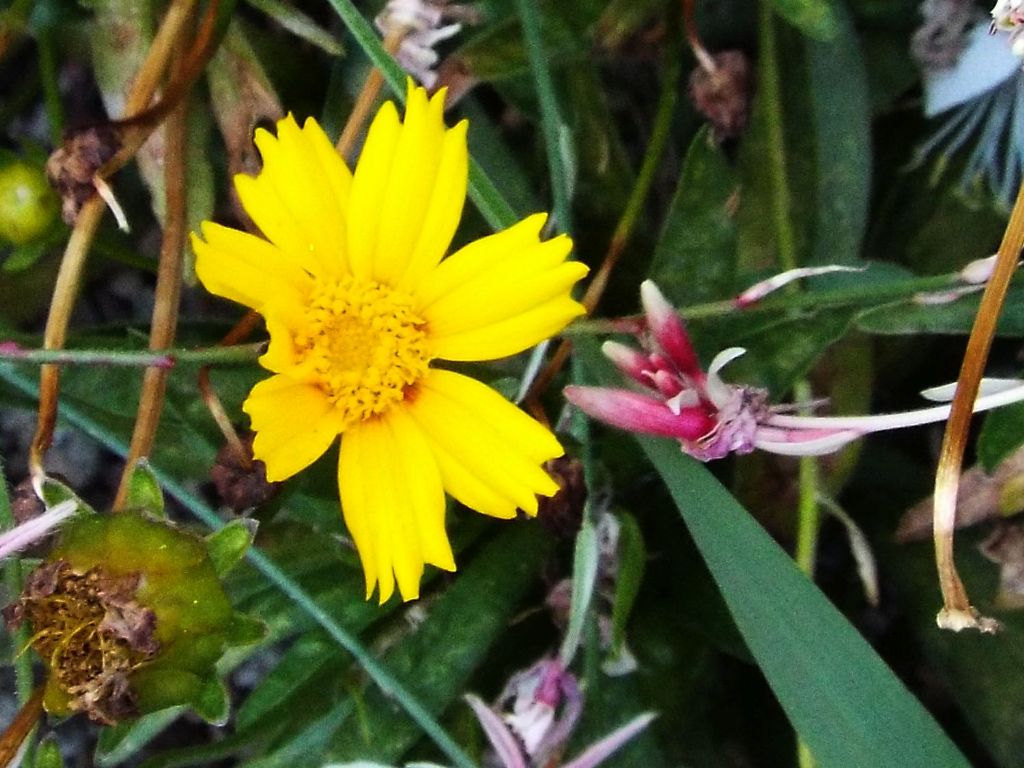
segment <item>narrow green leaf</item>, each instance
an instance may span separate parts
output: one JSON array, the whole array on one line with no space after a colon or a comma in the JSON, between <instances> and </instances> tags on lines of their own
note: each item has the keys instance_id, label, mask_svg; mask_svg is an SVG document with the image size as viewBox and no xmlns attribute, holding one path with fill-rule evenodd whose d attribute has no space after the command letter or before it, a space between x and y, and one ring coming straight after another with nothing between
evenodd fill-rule
<instances>
[{"instance_id":1,"label":"narrow green leaf","mask_svg":"<svg viewBox=\"0 0 1024 768\"><path fill-rule=\"evenodd\" d=\"M410 690L427 709L436 715L458 700L469 674L477 668L490 647L506 630L508 622L518 609L525 592L538 578L540 566L550 549L550 539L539 526L529 523L505 524L501 534L482 547L452 585L430 608L427 619L413 633L390 651L383 660L397 678L409 681ZM360 712L361 727L347 727L339 730L326 759L341 761L362 758L391 763L399 759L421 735L421 730L403 713L397 710L392 697L376 689L367 690Z\"/></svg>"},{"instance_id":2,"label":"narrow green leaf","mask_svg":"<svg viewBox=\"0 0 1024 768\"><path fill-rule=\"evenodd\" d=\"M877 768L965 768L968 764L942 730L865 641L784 552L704 466L682 454L674 441L642 437L638 441L668 488L757 663L803 741L823 768L858 766ZM613 367L602 358L595 343L587 341L576 346L586 365L602 384L612 385L619 379Z\"/></svg>"},{"instance_id":3,"label":"narrow green leaf","mask_svg":"<svg viewBox=\"0 0 1024 768\"><path fill-rule=\"evenodd\" d=\"M706 127L696 133L687 151L679 181L655 250L649 274L673 304L681 306L723 298L735 291L737 234L734 207L739 186L736 173Z\"/></svg>"},{"instance_id":4,"label":"narrow green leaf","mask_svg":"<svg viewBox=\"0 0 1024 768\"><path fill-rule=\"evenodd\" d=\"M850 264L859 259L868 216L872 151L867 76L855 29L847 11L837 4L835 11L835 36L827 43L806 41L816 160L817 203L815 207L810 264Z\"/></svg>"},{"instance_id":5,"label":"narrow green leaf","mask_svg":"<svg viewBox=\"0 0 1024 768\"><path fill-rule=\"evenodd\" d=\"M564 636L559 656L566 667L570 664L580 643L589 611L598 574L599 546L596 528L589 518L585 518L576 537L574 556L572 586L569 623Z\"/></svg>"},{"instance_id":6,"label":"narrow green leaf","mask_svg":"<svg viewBox=\"0 0 1024 768\"><path fill-rule=\"evenodd\" d=\"M612 634L614 649L619 648L625 639L625 629L642 582L645 568L646 554L642 533L635 517L631 514L622 512L617 515L620 525L618 551L618 568L612 615Z\"/></svg>"},{"instance_id":7,"label":"narrow green leaf","mask_svg":"<svg viewBox=\"0 0 1024 768\"><path fill-rule=\"evenodd\" d=\"M120 764L134 756L184 712L186 707L180 706L166 709L143 716L131 722L101 729L94 755L94 764L100 768L109 768Z\"/></svg>"},{"instance_id":8,"label":"narrow green leaf","mask_svg":"<svg viewBox=\"0 0 1024 768\"><path fill-rule=\"evenodd\" d=\"M771 0L772 5L777 13L810 37L819 40L831 40L836 33L838 24L834 8L829 0Z\"/></svg>"}]
</instances>

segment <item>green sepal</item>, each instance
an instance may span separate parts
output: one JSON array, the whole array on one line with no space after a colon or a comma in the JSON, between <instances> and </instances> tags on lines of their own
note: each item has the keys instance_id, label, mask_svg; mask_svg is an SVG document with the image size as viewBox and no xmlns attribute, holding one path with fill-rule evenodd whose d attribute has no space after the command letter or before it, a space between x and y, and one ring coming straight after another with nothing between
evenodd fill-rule
<instances>
[{"instance_id":1,"label":"green sepal","mask_svg":"<svg viewBox=\"0 0 1024 768\"><path fill-rule=\"evenodd\" d=\"M618 513L620 526L618 544L618 567L612 611L612 628L613 652L620 650L625 637L625 628L640 588L645 567L646 551L640 528L635 518L629 513Z\"/></svg>"},{"instance_id":2,"label":"green sepal","mask_svg":"<svg viewBox=\"0 0 1024 768\"><path fill-rule=\"evenodd\" d=\"M191 704L194 711L204 720L212 725L223 726L228 721L230 713L230 700L228 690L222 681L217 676L212 676L203 687Z\"/></svg>"},{"instance_id":3,"label":"green sepal","mask_svg":"<svg viewBox=\"0 0 1024 768\"><path fill-rule=\"evenodd\" d=\"M95 514L95 510L87 504L69 487L60 481L48 477L44 479L42 486L42 499L47 508L51 508L65 501L72 500L77 504L80 512L91 514Z\"/></svg>"},{"instance_id":4,"label":"green sepal","mask_svg":"<svg viewBox=\"0 0 1024 768\"><path fill-rule=\"evenodd\" d=\"M230 522L222 528L212 533L205 538L209 555L218 577L222 577L243 558L254 539L258 522L249 518L240 518Z\"/></svg>"},{"instance_id":5,"label":"green sepal","mask_svg":"<svg viewBox=\"0 0 1024 768\"><path fill-rule=\"evenodd\" d=\"M11 250L10 254L3 263L2 270L7 273L17 273L31 268L45 253L48 245L45 241L28 243L16 246Z\"/></svg>"},{"instance_id":6,"label":"green sepal","mask_svg":"<svg viewBox=\"0 0 1024 768\"><path fill-rule=\"evenodd\" d=\"M240 613L235 613L224 631L224 643L230 647L252 645L263 640L268 634L268 626L262 620Z\"/></svg>"},{"instance_id":7,"label":"green sepal","mask_svg":"<svg viewBox=\"0 0 1024 768\"><path fill-rule=\"evenodd\" d=\"M64 764L60 749L53 734L47 734L39 744L36 750L33 763L34 768L63 768Z\"/></svg>"},{"instance_id":8,"label":"green sepal","mask_svg":"<svg viewBox=\"0 0 1024 768\"><path fill-rule=\"evenodd\" d=\"M145 512L154 517L161 518L166 518L163 494L160 484L148 463L146 459L138 459L129 477L125 502L125 508Z\"/></svg>"}]
</instances>

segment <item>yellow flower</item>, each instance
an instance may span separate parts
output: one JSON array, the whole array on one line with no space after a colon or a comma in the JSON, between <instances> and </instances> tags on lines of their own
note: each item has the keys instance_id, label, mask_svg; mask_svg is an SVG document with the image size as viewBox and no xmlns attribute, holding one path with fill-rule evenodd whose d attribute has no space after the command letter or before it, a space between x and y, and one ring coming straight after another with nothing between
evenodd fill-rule
<instances>
[{"instance_id":1,"label":"yellow flower","mask_svg":"<svg viewBox=\"0 0 1024 768\"><path fill-rule=\"evenodd\" d=\"M588 268L567 260L572 242L563 235L543 242L538 238L546 215L533 215L502 232L479 239L443 259L461 217L467 182L466 121L446 130L443 120L443 91L429 100L423 88L410 88L404 124L392 103L385 103L373 121L355 172L351 173L317 123L309 118L301 129L290 115L277 124L277 137L260 130L255 139L265 164L258 177L238 176L234 181L243 206L266 239L205 221L195 243L198 276L209 291L258 310L265 318L271 343L259 362L275 375L255 385L243 406L255 430L254 454L265 463L269 480L284 480L310 465L343 433L338 474L343 515L364 567L368 598L377 585L381 603L392 595L396 581L403 600L416 599L425 562L450 571L456 568L444 525L446 491L469 508L500 518L513 518L518 508L535 515L538 495L551 496L558 488L540 465L564 452L552 434L486 385L460 374L431 366L432 360L483 361L515 354L554 334L585 310L569 293Z\"/></svg>"}]
</instances>

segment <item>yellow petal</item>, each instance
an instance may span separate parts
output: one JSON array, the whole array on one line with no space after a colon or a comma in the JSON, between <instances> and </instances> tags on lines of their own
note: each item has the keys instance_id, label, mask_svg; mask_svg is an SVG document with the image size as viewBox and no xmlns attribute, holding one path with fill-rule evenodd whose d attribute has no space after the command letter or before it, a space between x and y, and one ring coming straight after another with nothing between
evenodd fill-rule
<instances>
[{"instance_id":1,"label":"yellow petal","mask_svg":"<svg viewBox=\"0 0 1024 768\"><path fill-rule=\"evenodd\" d=\"M257 177L236 176L236 189L247 212L266 237L313 274L337 274L345 269L344 257L346 200L342 199L329 179L345 175L347 171L340 157L327 158L317 151L316 144L328 140L314 120L307 121L305 129L300 129L290 115L277 123L277 137L262 128L256 132L255 141L263 160L263 168Z\"/></svg>"},{"instance_id":2,"label":"yellow petal","mask_svg":"<svg viewBox=\"0 0 1024 768\"><path fill-rule=\"evenodd\" d=\"M325 452L341 430L342 422L326 395L317 387L280 375L275 375L255 385L243 405L243 409L250 417L255 436L253 448L255 457L265 463L268 481L280 481L292 476L309 465Z\"/></svg>"},{"instance_id":3,"label":"yellow petal","mask_svg":"<svg viewBox=\"0 0 1024 768\"><path fill-rule=\"evenodd\" d=\"M585 314L585 309L581 304L567 297L561 297L507 320L460 333L438 338L431 337L431 352L438 358L455 361L478 361L496 359L517 353L556 334L575 318Z\"/></svg>"},{"instance_id":4,"label":"yellow petal","mask_svg":"<svg viewBox=\"0 0 1024 768\"><path fill-rule=\"evenodd\" d=\"M349 266L354 276L363 279L373 279L378 233L382 219L381 214L394 156L394 150L401 129L397 111L393 103L389 101L382 105L371 125L354 173L350 196L349 210L348 247Z\"/></svg>"},{"instance_id":5,"label":"yellow petal","mask_svg":"<svg viewBox=\"0 0 1024 768\"><path fill-rule=\"evenodd\" d=\"M414 422L397 407L383 418L364 422L349 430L344 437L339 465L339 483L344 516L364 566L368 597L376 583L380 588L379 600L383 604L390 596L396 582L403 600L418 598L424 564L428 562L453 571L455 564L444 527L445 500L439 471L426 441Z\"/></svg>"},{"instance_id":6,"label":"yellow petal","mask_svg":"<svg viewBox=\"0 0 1024 768\"><path fill-rule=\"evenodd\" d=\"M510 403L479 382L452 372L433 370L418 386L416 397L407 406L409 413L422 430L435 452L446 489L461 502L479 511L503 517L508 516L509 504L534 515L537 508L536 494L554 495L558 486L540 467L540 462L562 454L562 448L552 435Z\"/></svg>"},{"instance_id":7,"label":"yellow petal","mask_svg":"<svg viewBox=\"0 0 1024 768\"><path fill-rule=\"evenodd\" d=\"M424 276L441 261L449 246L460 221L464 204L468 179L468 152L466 138L468 123L464 120L445 132L440 152L441 157L420 231L419 237L404 273L397 285L399 289L412 293L421 282ZM444 95L443 89L433 98L443 103Z\"/></svg>"},{"instance_id":8,"label":"yellow petal","mask_svg":"<svg viewBox=\"0 0 1024 768\"><path fill-rule=\"evenodd\" d=\"M445 129L442 113L444 102L436 98L429 102L425 89L409 88L404 120L398 135L396 144L392 147L393 161L379 214L384 225L380 227L374 258L374 279L389 285L395 285L405 271L421 233L423 221L435 184Z\"/></svg>"},{"instance_id":9,"label":"yellow petal","mask_svg":"<svg viewBox=\"0 0 1024 768\"><path fill-rule=\"evenodd\" d=\"M342 440L339 460L338 483L344 521L359 555L364 574L366 598L370 597L378 582L378 564L370 526L372 505L367 495L376 480L375 473L376 468L365 450L367 441L363 423L348 429ZM381 601L387 600L393 590L393 581L386 595L381 584ZM392 573L389 562L386 573Z\"/></svg>"},{"instance_id":10,"label":"yellow petal","mask_svg":"<svg viewBox=\"0 0 1024 768\"><path fill-rule=\"evenodd\" d=\"M510 320L558 298L569 297L572 288L589 270L581 262L564 262L553 268L528 274L508 274L503 280L478 280L451 293L432 305L424 314L430 328L431 336L444 337Z\"/></svg>"},{"instance_id":11,"label":"yellow petal","mask_svg":"<svg viewBox=\"0 0 1024 768\"><path fill-rule=\"evenodd\" d=\"M417 309L422 312L439 299L478 277L496 264L500 264L538 244L540 231L546 220L546 213L532 215L505 230L472 242L453 254L424 276L421 282L416 288Z\"/></svg>"},{"instance_id":12,"label":"yellow petal","mask_svg":"<svg viewBox=\"0 0 1024 768\"><path fill-rule=\"evenodd\" d=\"M209 292L260 310L271 300L298 302L310 284L309 276L291 261L275 246L255 236L210 222L202 222L202 239L193 234L192 243L197 256L196 267L197 275Z\"/></svg>"}]
</instances>

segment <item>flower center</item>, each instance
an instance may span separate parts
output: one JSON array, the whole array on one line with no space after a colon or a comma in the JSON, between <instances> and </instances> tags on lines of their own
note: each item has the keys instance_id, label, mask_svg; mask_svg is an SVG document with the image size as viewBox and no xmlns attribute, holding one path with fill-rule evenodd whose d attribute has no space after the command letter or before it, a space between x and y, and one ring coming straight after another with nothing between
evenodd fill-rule
<instances>
[{"instance_id":1,"label":"flower center","mask_svg":"<svg viewBox=\"0 0 1024 768\"><path fill-rule=\"evenodd\" d=\"M343 415L345 426L380 415L405 397L407 390L425 374L430 360L426 340L425 321L414 313L412 298L376 282L345 277L335 281L317 281L309 297L305 311L306 321L294 340L303 367L312 371L316 380Z\"/></svg>"},{"instance_id":2,"label":"flower center","mask_svg":"<svg viewBox=\"0 0 1024 768\"><path fill-rule=\"evenodd\" d=\"M57 683L67 697L67 706L72 711L84 711L97 722L112 724L137 715L135 694L130 686L129 675L156 655L160 645L155 638L156 621L153 612L134 600L140 576L112 576L98 566L84 573L76 573L65 560L40 565L33 573L19 601L4 610L7 620L28 620L33 632L31 644L47 664Z\"/></svg>"}]
</instances>

